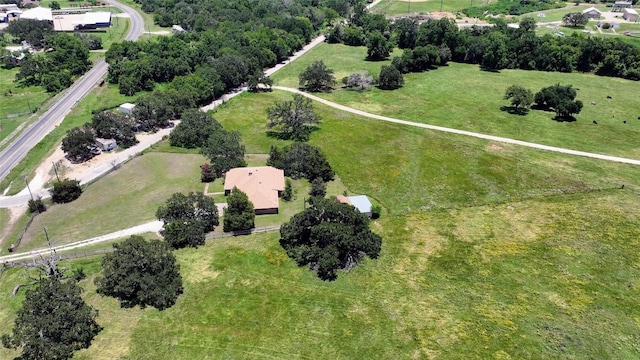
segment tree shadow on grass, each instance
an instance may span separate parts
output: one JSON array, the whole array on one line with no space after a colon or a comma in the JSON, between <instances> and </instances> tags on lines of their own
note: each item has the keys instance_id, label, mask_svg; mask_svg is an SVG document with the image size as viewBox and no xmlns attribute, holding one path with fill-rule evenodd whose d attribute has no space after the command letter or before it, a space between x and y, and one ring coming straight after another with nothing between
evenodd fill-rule
<instances>
[{"instance_id":1,"label":"tree shadow on grass","mask_svg":"<svg viewBox=\"0 0 640 360\"><path fill-rule=\"evenodd\" d=\"M268 137L280 140L290 140L304 142L308 141L312 132L319 130L319 126L307 126L305 133L298 137L294 136L294 134L286 133L281 131L271 130L267 130L266 134Z\"/></svg>"},{"instance_id":2,"label":"tree shadow on grass","mask_svg":"<svg viewBox=\"0 0 640 360\"><path fill-rule=\"evenodd\" d=\"M504 111L510 114L523 116L528 114L529 110L528 108L517 108L514 106L501 106L499 110Z\"/></svg>"},{"instance_id":3,"label":"tree shadow on grass","mask_svg":"<svg viewBox=\"0 0 640 360\"><path fill-rule=\"evenodd\" d=\"M563 116L557 115L551 119L555 120L553 121L560 122L574 122L578 120L573 116Z\"/></svg>"}]
</instances>

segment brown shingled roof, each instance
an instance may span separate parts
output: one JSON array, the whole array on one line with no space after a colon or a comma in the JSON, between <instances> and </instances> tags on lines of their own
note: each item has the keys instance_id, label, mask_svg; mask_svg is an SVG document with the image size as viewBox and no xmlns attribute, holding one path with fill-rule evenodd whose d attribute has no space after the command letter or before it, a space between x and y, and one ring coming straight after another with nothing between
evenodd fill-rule
<instances>
[{"instance_id":1,"label":"brown shingled roof","mask_svg":"<svg viewBox=\"0 0 640 360\"><path fill-rule=\"evenodd\" d=\"M235 187L246 193L249 199L253 204L255 210L279 208L278 195L278 191L283 191L285 186L284 174L283 170L268 166L262 167L255 167L235 168L230 170L226 173L224 186L225 192L230 191Z\"/></svg>"}]
</instances>

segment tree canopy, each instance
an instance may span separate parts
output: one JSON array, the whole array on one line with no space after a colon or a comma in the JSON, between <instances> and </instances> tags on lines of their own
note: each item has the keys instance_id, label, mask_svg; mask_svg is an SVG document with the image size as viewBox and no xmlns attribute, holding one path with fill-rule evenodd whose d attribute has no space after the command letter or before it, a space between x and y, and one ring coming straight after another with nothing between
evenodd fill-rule
<instances>
[{"instance_id":1,"label":"tree canopy","mask_svg":"<svg viewBox=\"0 0 640 360\"><path fill-rule=\"evenodd\" d=\"M105 296L110 296L119 300L122 307L133 307L138 305L142 307L153 306L161 311L174 305L179 295L183 293L182 280L179 271L179 266L167 243L157 240L148 241L140 236L132 236L123 242L114 244L115 251L105 255L102 261L102 271L100 276L95 279L98 293Z\"/></svg>"},{"instance_id":2,"label":"tree canopy","mask_svg":"<svg viewBox=\"0 0 640 360\"><path fill-rule=\"evenodd\" d=\"M16 38L21 41L26 41L34 47L42 47L44 43L45 37L54 33L54 29L53 24L47 21L41 21L33 19L19 19L14 21L10 21L6 29L7 32Z\"/></svg>"},{"instance_id":3,"label":"tree canopy","mask_svg":"<svg viewBox=\"0 0 640 360\"><path fill-rule=\"evenodd\" d=\"M234 187L231 192L227 197L227 206L224 211L223 222L223 231L226 232L242 230L248 230L255 227L255 213L253 205L245 193L235 187Z\"/></svg>"},{"instance_id":4,"label":"tree canopy","mask_svg":"<svg viewBox=\"0 0 640 360\"><path fill-rule=\"evenodd\" d=\"M367 39L367 60L378 61L387 59L393 49L394 45L391 41L386 38L383 34L376 30L377 31L368 34Z\"/></svg>"},{"instance_id":5,"label":"tree canopy","mask_svg":"<svg viewBox=\"0 0 640 360\"><path fill-rule=\"evenodd\" d=\"M382 238L369 229L369 219L354 207L350 205L338 202L334 199L320 199L302 212L293 216L290 221L282 225L280 232L281 236L280 243L290 257L296 261L299 266L309 265L312 269L316 270L319 277L324 280L336 280L338 270L348 270L355 266L365 256L375 259L380 254Z\"/></svg>"},{"instance_id":6,"label":"tree canopy","mask_svg":"<svg viewBox=\"0 0 640 360\"><path fill-rule=\"evenodd\" d=\"M80 197L82 193L82 189L78 180L62 179L63 180L53 182L53 186L50 191L52 198L52 202L57 203L66 203L71 202L75 200Z\"/></svg>"},{"instance_id":7,"label":"tree canopy","mask_svg":"<svg viewBox=\"0 0 640 360\"><path fill-rule=\"evenodd\" d=\"M213 199L201 193L190 193L187 195L180 193L175 193L166 201L165 205L160 206L156 212L156 217L160 220L164 222L164 230L163 235L166 241L175 249L189 246L196 247L204 244L205 240L205 233L212 231L219 225L219 216L217 208Z\"/></svg>"},{"instance_id":8,"label":"tree canopy","mask_svg":"<svg viewBox=\"0 0 640 360\"><path fill-rule=\"evenodd\" d=\"M588 23L589 19L586 14L584 14L580 12L575 12L573 13L568 13L563 16L562 21L563 25L571 27L582 27L586 25Z\"/></svg>"},{"instance_id":9,"label":"tree canopy","mask_svg":"<svg viewBox=\"0 0 640 360\"><path fill-rule=\"evenodd\" d=\"M35 288L27 290L25 299L18 313L11 334L2 336L3 347L21 350L21 359L26 360L59 359L72 359L74 351L88 348L95 337L103 328L96 322L98 313L81 298L81 289L73 279L62 280L57 276L43 278L36 283Z\"/></svg>"},{"instance_id":10,"label":"tree canopy","mask_svg":"<svg viewBox=\"0 0 640 360\"><path fill-rule=\"evenodd\" d=\"M401 72L393 65L383 65L381 68L378 83L378 88L385 90L393 90L402 87L404 83L404 80Z\"/></svg>"},{"instance_id":11,"label":"tree canopy","mask_svg":"<svg viewBox=\"0 0 640 360\"><path fill-rule=\"evenodd\" d=\"M127 148L139 143L135 136L136 124L135 120L130 116L123 114L110 111L102 111L93 115L91 125L98 137L109 139L115 139L119 147Z\"/></svg>"},{"instance_id":12,"label":"tree canopy","mask_svg":"<svg viewBox=\"0 0 640 360\"><path fill-rule=\"evenodd\" d=\"M555 111L556 115L559 119L569 119L573 118L573 115L579 113L584 105L581 100L575 100L577 94L576 89L570 85L564 86L557 84L552 86L541 89L535 96L534 101L539 108Z\"/></svg>"},{"instance_id":13,"label":"tree canopy","mask_svg":"<svg viewBox=\"0 0 640 360\"><path fill-rule=\"evenodd\" d=\"M217 178L221 177L229 170L236 167L243 167L247 165L244 159L245 148L242 143L240 133L236 131L228 131L221 129L212 133L202 148L201 153L210 159L210 164L213 171Z\"/></svg>"},{"instance_id":14,"label":"tree canopy","mask_svg":"<svg viewBox=\"0 0 640 360\"><path fill-rule=\"evenodd\" d=\"M86 126L73 128L67 131L67 134L62 141L62 149L67 155L70 161L79 163L88 160L94 156L92 150L95 146L95 140L96 140L94 131L90 126L84 125Z\"/></svg>"},{"instance_id":15,"label":"tree canopy","mask_svg":"<svg viewBox=\"0 0 640 360\"><path fill-rule=\"evenodd\" d=\"M518 85L511 85L506 91L504 97L505 100L511 100L511 104L514 108L514 112L519 113L526 113L529 106L533 103L534 99L534 95L530 90Z\"/></svg>"},{"instance_id":16,"label":"tree canopy","mask_svg":"<svg viewBox=\"0 0 640 360\"><path fill-rule=\"evenodd\" d=\"M208 138L213 132L221 130L222 126L208 113L195 109L189 109L182 114L181 121L171 133L169 137L170 144L173 146L185 148L195 148L202 147L206 142Z\"/></svg>"},{"instance_id":17,"label":"tree canopy","mask_svg":"<svg viewBox=\"0 0 640 360\"><path fill-rule=\"evenodd\" d=\"M305 143L297 143L283 148L279 148L273 144L271 147L267 165L275 167L284 170L285 175L295 179L300 178L305 178L311 182L312 181L319 178L326 182L334 179L335 174L326 157L319 148Z\"/></svg>"},{"instance_id":18,"label":"tree canopy","mask_svg":"<svg viewBox=\"0 0 640 360\"><path fill-rule=\"evenodd\" d=\"M293 100L287 100L279 101L275 103L267 109L268 128L278 130L285 138L300 141L304 141L308 140L310 134L315 125L320 124L320 118L314 111L311 99L305 97L299 94L293 94Z\"/></svg>"},{"instance_id":19,"label":"tree canopy","mask_svg":"<svg viewBox=\"0 0 640 360\"><path fill-rule=\"evenodd\" d=\"M307 67L299 76L299 86L308 91L313 92L330 91L335 86L336 82L333 69L327 68L323 61L316 61Z\"/></svg>"}]
</instances>

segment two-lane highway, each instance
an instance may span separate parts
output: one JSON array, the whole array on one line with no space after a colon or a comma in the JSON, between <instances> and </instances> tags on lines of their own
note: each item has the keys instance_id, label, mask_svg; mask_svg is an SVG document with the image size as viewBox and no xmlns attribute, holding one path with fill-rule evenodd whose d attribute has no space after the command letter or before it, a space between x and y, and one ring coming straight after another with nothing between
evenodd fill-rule
<instances>
[{"instance_id":1,"label":"two-lane highway","mask_svg":"<svg viewBox=\"0 0 640 360\"><path fill-rule=\"evenodd\" d=\"M103 80L108 70L108 64L103 60L96 64L93 68L66 90L59 100L35 122L31 125L22 133L0 153L0 180L4 179L8 174L27 154L36 145L61 122L71 109L99 83ZM127 6L121 4L113 0L105 0L110 4L122 10L130 16L130 31L124 40L135 40L144 32L144 22L141 15L133 9Z\"/></svg>"}]
</instances>

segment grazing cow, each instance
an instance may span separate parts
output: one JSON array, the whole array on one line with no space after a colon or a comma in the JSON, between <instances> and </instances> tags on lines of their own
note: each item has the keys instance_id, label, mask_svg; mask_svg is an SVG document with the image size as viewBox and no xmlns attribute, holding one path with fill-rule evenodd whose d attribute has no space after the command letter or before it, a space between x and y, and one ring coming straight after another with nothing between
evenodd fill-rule
<instances>
[{"instance_id":1,"label":"grazing cow","mask_svg":"<svg viewBox=\"0 0 640 360\"><path fill-rule=\"evenodd\" d=\"M597 124L596 125L599 123L595 120L593 120L593 124Z\"/></svg>"},{"instance_id":2,"label":"grazing cow","mask_svg":"<svg viewBox=\"0 0 640 360\"><path fill-rule=\"evenodd\" d=\"M612 99L612 96L607 96L607 99Z\"/></svg>"}]
</instances>

